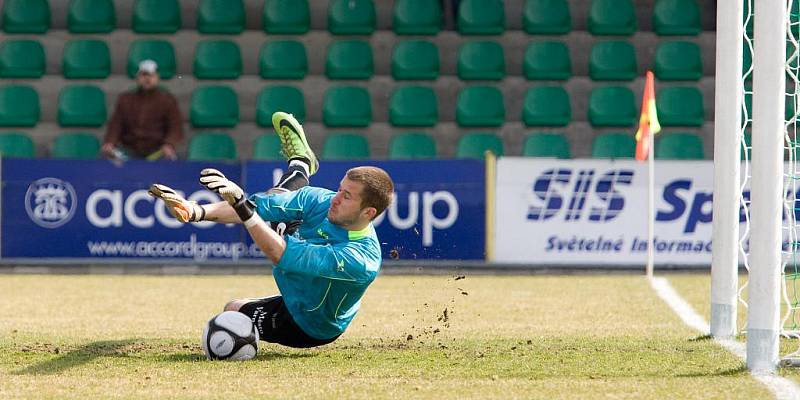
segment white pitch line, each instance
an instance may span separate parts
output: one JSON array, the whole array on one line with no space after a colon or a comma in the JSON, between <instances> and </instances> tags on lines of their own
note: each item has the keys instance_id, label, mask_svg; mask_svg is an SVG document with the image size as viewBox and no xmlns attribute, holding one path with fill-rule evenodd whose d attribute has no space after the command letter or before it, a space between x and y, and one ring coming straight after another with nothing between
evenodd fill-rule
<instances>
[{"instance_id":1,"label":"white pitch line","mask_svg":"<svg viewBox=\"0 0 800 400\"><path fill-rule=\"evenodd\" d=\"M695 311L691 305L678 294L664 277L655 277L650 280L651 285L658 295L681 319L687 325L703 334L709 334L710 330L709 324ZM750 372L752 376L767 387L775 396L779 400L800 400L800 388L791 380L772 374L759 374ZM729 339L718 339L713 340L745 362L746 348L744 343Z\"/></svg>"}]
</instances>

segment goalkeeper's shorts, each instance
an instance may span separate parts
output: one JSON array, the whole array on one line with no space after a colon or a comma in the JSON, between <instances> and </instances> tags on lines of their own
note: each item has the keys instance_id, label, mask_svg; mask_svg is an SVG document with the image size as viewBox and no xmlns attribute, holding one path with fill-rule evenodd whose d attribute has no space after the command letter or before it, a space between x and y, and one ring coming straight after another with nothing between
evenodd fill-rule
<instances>
[{"instance_id":1,"label":"goalkeeper's shorts","mask_svg":"<svg viewBox=\"0 0 800 400\"><path fill-rule=\"evenodd\" d=\"M239 311L250 318L258 330L260 340L296 348L306 348L324 345L335 341L339 336L323 340L314 338L306 334L295 322L285 305L282 296L277 295L249 302L240 307Z\"/></svg>"}]
</instances>

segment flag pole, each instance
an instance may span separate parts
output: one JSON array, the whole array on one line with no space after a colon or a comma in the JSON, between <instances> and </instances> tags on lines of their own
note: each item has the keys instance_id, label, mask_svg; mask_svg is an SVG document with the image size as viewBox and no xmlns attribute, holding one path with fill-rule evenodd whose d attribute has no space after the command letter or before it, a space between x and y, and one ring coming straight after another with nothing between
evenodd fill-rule
<instances>
[{"instance_id":1,"label":"flag pole","mask_svg":"<svg viewBox=\"0 0 800 400\"><path fill-rule=\"evenodd\" d=\"M648 227L647 225L648 231L646 274L647 278L649 279L653 278L654 266L654 250L655 245L654 238L655 202L654 167L654 147L652 141L653 137L651 135L648 139L650 142L648 148Z\"/></svg>"},{"instance_id":2,"label":"flag pole","mask_svg":"<svg viewBox=\"0 0 800 400\"><path fill-rule=\"evenodd\" d=\"M654 229L655 219L655 188L654 165L654 137L661 129L658 121L655 100L654 75L648 70L645 77L645 82L642 100L642 106L638 129L636 133L636 141L637 141L635 158L639 161L648 161L648 176L647 235L647 257L645 271L648 278L653 278L655 245Z\"/></svg>"}]
</instances>

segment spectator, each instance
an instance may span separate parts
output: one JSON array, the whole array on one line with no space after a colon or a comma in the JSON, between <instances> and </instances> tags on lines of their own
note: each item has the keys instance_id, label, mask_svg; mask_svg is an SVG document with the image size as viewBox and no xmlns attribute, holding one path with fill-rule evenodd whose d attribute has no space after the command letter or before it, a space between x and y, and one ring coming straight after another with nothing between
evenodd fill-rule
<instances>
[{"instance_id":1,"label":"spectator","mask_svg":"<svg viewBox=\"0 0 800 400\"><path fill-rule=\"evenodd\" d=\"M137 87L119 96L114 112L107 126L107 131L101 151L105 158L123 160L128 158L154 160L161 159L176 160L177 156L175 146L183 139L182 118L176 99L173 95L158 87L160 81L156 63L151 60L144 60L139 63L136 77Z\"/></svg>"}]
</instances>

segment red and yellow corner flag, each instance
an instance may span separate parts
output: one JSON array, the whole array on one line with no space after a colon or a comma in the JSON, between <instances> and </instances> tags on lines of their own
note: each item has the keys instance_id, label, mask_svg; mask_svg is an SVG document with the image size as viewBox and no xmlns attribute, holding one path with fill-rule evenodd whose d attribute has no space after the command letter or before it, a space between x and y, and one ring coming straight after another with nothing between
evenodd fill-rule
<instances>
[{"instance_id":1,"label":"red and yellow corner flag","mask_svg":"<svg viewBox=\"0 0 800 400\"><path fill-rule=\"evenodd\" d=\"M652 71L647 71L642 102L641 113L638 130L635 137L637 142L635 158L640 161L647 160L649 153L649 147L651 146L652 136L659 132L661 128L658 120L655 100L654 77Z\"/></svg>"}]
</instances>

